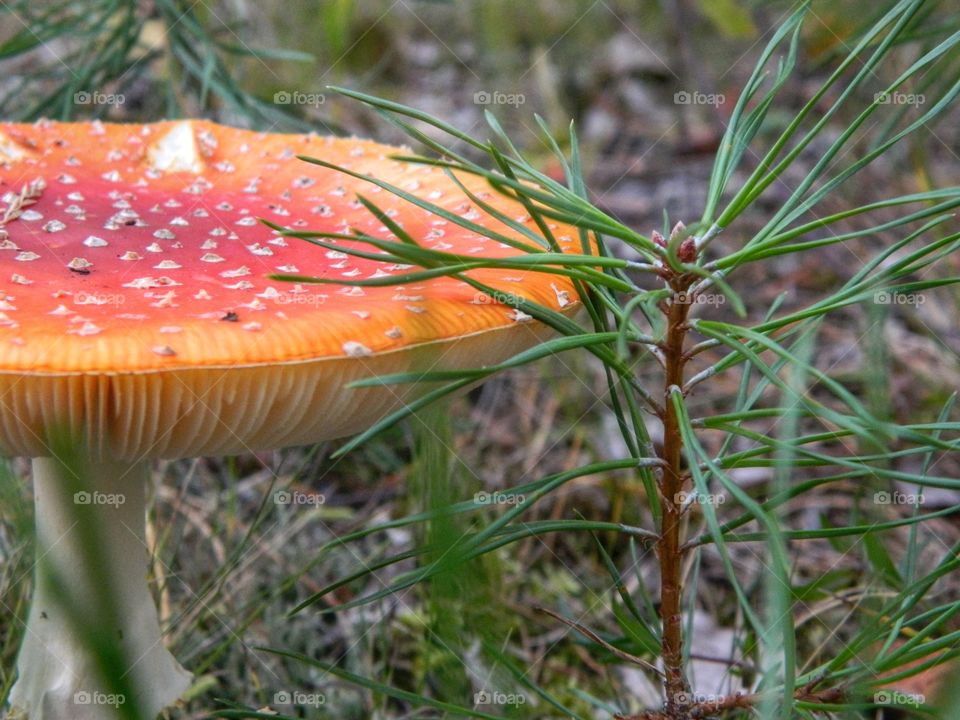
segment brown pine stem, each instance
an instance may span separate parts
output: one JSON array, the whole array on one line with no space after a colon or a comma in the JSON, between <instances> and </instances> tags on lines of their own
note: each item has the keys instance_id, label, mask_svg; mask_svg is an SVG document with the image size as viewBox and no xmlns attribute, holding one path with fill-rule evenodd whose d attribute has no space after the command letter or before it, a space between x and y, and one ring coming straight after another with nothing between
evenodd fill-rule
<instances>
[{"instance_id":1,"label":"brown pine stem","mask_svg":"<svg viewBox=\"0 0 960 720\"><path fill-rule=\"evenodd\" d=\"M684 368L687 360L684 349L690 305L686 296L693 279L685 274L669 278L674 300L664 309L667 317L667 333L661 348L665 358L663 427L664 435L661 457L664 463L660 486L661 525L660 536L657 546L661 576L660 612L662 623L661 655L664 667L666 696L665 715L670 718L681 720L688 717L690 691L683 667L682 584L683 549L681 535L681 511L684 474L682 463L683 446L677 414L670 397L673 388L682 388L684 383Z\"/></svg>"}]
</instances>

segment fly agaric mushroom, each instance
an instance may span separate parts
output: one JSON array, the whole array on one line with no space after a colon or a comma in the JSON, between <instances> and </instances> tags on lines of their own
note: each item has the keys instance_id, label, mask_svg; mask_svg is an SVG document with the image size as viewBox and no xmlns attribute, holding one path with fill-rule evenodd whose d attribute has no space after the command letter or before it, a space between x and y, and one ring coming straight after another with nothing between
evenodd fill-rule
<instances>
[{"instance_id":1,"label":"fly agaric mushroom","mask_svg":"<svg viewBox=\"0 0 960 720\"><path fill-rule=\"evenodd\" d=\"M344 232L351 228L386 238L388 230L355 199L358 192L378 192L367 182L296 160L298 154L315 156L391 183L504 234L517 234L473 206L461 188L437 168L392 160L397 149L361 140L249 132L197 120L141 125L78 123L0 124L0 185L6 192L0 234L0 453L32 458L39 555L77 603L92 593L88 555L73 527L74 497L66 497L50 447L53 430L63 428L78 441L92 478L82 492L96 506L98 497L124 499L93 508L105 548L98 549L120 609L106 619L127 662L140 709L153 716L184 693L191 679L162 644L160 623L148 588L144 490L151 460L273 449L343 436L366 428L403 401L395 388L346 388L355 379L425 367L454 368L493 364L543 339L547 328L451 277L392 287L283 284L266 277L273 273L298 273L345 280L402 274L405 268L287 239L257 221L259 216L291 228ZM39 571L11 703L32 720L91 720L113 716L108 707L75 704L79 692L87 697L103 688L92 652L64 611L63 599ZM487 257L514 255L518 251L384 193L378 204L424 246ZM576 309L574 288L563 276L485 269L470 274L490 286L564 312ZM463 177L464 185L514 218L525 215L522 206L490 193L481 180ZM579 242L561 228L554 233L565 250L578 251Z\"/></svg>"}]
</instances>

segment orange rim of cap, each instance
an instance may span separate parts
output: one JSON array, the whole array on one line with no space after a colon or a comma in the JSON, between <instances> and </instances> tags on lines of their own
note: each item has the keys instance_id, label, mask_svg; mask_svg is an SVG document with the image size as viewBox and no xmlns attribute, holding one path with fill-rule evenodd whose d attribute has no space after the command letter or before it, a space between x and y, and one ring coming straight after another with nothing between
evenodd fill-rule
<instances>
[{"instance_id":1,"label":"orange rim of cap","mask_svg":"<svg viewBox=\"0 0 960 720\"><path fill-rule=\"evenodd\" d=\"M0 124L0 179L8 218L0 231L0 372L21 374L109 374L292 363L351 356L370 356L509 327L530 318L451 277L385 287L285 283L266 276L282 272L346 280L399 275L415 268L359 258L280 235L257 220L261 217L294 230L348 232L353 228L387 240L393 237L356 199L358 192L369 196L423 246L480 257L516 256L519 250L470 231L361 180L299 160L296 155L313 156L387 182L503 234L523 239L518 233L481 211L441 169L391 159L403 149L363 140L247 131L203 121L175 121L150 124L58 123L44 121L33 124ZM490 286L565 313L579 305L574 287L566 277L529 271L482 269L469 274ZM511 218L533 225L522 206L492 191L480 177L460 177L468 188ZM572 228L555 224L551 229L564 250L580 252L580 239Z\"/></svg>"}]
</instances>

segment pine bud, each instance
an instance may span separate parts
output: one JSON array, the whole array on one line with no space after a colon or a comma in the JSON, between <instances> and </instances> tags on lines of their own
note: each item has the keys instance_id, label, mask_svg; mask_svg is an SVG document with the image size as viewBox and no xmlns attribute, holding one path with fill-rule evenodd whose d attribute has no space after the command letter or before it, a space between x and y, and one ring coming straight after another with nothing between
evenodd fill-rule
<instances>
[{"instance_id":1,"label":"pine bud","mask_svg":"<svg viewBox=\"0 0 960 720\"><path fill-rule=\"evenodd\" d=\"M693 262L696 258L697 254L697 249L695 237L688 237L682 241L677 253L678 257L682 262L687 263Z\"/></svg>"},{"instance_id":2,"label":"pine bud","mask_svg":"<svg viewBox=\"0 0 960 720\"><path fill-rule=\"evenodd\" d=\"M681 235L685 232L686 228L685 223L678 221L673 228L670 234L670 242L674 241L677 237Z\"/></svg>"}]
</instances>

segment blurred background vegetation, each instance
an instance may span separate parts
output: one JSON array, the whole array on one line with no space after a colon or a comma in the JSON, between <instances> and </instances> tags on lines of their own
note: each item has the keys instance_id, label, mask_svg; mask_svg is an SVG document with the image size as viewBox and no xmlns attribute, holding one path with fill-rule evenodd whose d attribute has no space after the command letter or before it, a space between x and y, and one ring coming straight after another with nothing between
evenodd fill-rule
<instances>
[{"instance_id":1,"label":"blurred background vegetation","mask_svg":"<svg viewBox=\"0 0 960 720\"><path fill-rule=\"evenodd\" d=\"M340 544L350 532L604 459L625 455L605 404L607 383L586 357L573 356L503 375L451 404L442 420L433 415L392 430L339 461L325 460L337 443L260 455L163 463L150 524L157 595L174 654L199 677L191 699L170 718L199 718L227 705L269 707L279 693L323 691L324 705L276 708L292 716L343 719L453 716L380 691L376 682L467 707L483 691L523 692L538 706L505 704L486 711L506 717L556 717L544 695L557 698L584 717L608 717L656 703L658 695L639 670L533 609L539 605L578 619L612 639L638 632L613 596L608 560L631 570L620 580L633 596L656 598L655 566L647 551L619 534L558 533L534 537L378 603L333 613L315 608L289 615L305 598L391 555L429 547L427 555L330 591L323 601L330 607L383 588L402 569L432 560L476 521L451 518L389 529ZM402 143L404 135L369 109L329 91L331 83L387 97L430 112L468 133L486 134L483 111L494 111L519 147L559 175L532 117L538 112L560 134L573 118L583 142L588 183L596 204L644 233L670 220L698 219L725 121L770 32L792 4L757 0L323 0L62 0L8 0L0 4L0 118L138 121L200 116L261 130L356 134ZM934 414L960 385L956 291L944 289L935 303L888 309L878 325L857 309L830 320L813 352L817 365L868 395L877 414L905 421ZM813 656L832 652L837 624L853 622L848 593L883 576L887 552L839 541L807 543L797 558L797 583L810 614L799 622L801 646ZM0 592L0 690L9 687L29 591L32 552L26 466L14 462L0 489ZM871 199L870 188L886 187L882 197L959 183L960 123L955 109L929 130L868 169L864 179L830 196L833 211ZM736 609L717 557L705 550L695 616L694 682L704 693L737 690L750 671L732 652L737 642L728 628ZM803 33L799 71L791 80L770 132L784 126L873 11L859 0L816 1ZM763 308L784 292L789 307L839 285L855 270L845 246L747 268L736 285ZM579 479L537 507L530 520L581 518L651 526L637 478L624 471ZM850 498L858 489L833 486L792 509L799 525L814 518L852 524ZM704 414L737 394L735 378L689 399ZM304 508L271 501L281 487L325 495L325 504ZM743 575L761 584L765 568L748 548L732 548ZM949 546L960 537L956 523L946 518L921 529ZM938 10L926 23L939 32L958 27L958 15ZM274 648L338 666L336 673L259 648ZM754 469L737 477L748 489L762 486L768 475ZM958 504L953 490L928 499L927 510ZM817 160L823 144L807 148L797 174ZM948 457L939 472L960 477L960 460ZM776 187L751 212L776 209ZM730 251L744 238L723 235L716 245ZM890 240L861 239L865 253ZM954 257L942 271L957 274Z\"/></svg>"}]
</instances>

